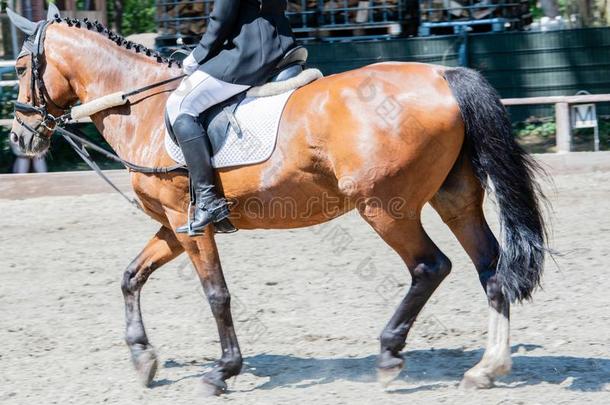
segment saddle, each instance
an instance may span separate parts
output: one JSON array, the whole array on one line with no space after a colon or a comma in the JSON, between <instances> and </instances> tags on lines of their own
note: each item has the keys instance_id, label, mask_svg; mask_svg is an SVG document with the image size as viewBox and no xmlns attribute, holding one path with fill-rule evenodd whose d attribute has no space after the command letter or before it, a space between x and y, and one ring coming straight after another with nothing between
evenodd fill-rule
<instances>
[{"instance_id":1,"label":"saddle","mask_svg":"<svg viewBox=\"0 0 610 405\"><path fill-rule=\"evenodd\" d=\"M222 149L226 141L230 130L240 138L242 137L242 129L235 116L236 111L241 104L247 99L269 98L270 102L276 96L285 94L310 83L323 76L318 69L304 69L308 56L308 50L301 46L297 46L288 52L275 68L266 83L260 86L253 87L209 109L200 115L199 119L207 133L214 153ZM170 139L176 144L176 139L166 117L166 125ZM284 102L288 101L286 96Z\"/></svg>"}]
</instances>

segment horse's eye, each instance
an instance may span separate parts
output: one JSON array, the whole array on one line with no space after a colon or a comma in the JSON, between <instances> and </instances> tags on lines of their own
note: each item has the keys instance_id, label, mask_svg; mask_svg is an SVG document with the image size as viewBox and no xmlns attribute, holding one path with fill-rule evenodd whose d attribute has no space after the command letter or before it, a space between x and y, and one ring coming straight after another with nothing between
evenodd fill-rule
<instances>
[{"instance_id":1,"label":"horse's eye","mask_svg":"<svg viewBox=\"0 0 610 405\"><path fill-rule=\"evenodd\" d=\"M24 67L17 67L16 70L18 76L20 77L24 75L26 71L26 68Z\"/></svg>"}]
</instances>

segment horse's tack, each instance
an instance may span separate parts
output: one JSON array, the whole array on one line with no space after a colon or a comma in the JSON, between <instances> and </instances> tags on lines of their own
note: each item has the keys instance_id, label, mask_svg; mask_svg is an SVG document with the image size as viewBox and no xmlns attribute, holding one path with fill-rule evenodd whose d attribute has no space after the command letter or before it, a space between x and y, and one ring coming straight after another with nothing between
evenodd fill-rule
<instances>
[{"instance_id":1,"label":"horse's tack","mask_svg":"<svg viewBox=\"0 0 610 405\"><path fill-rule=\"evenodd\" d=\"M407 333L428 299L450 272L451 262L430 239L422 227L419 210L431 197L435 208L444 219L462 211L463 225L451 229L473 259L488 294L490 310L489 344L482 361L465 375L466 386L491 386L494 378L510 370L509 309L511 296L527 298L539 281L545 250L544 226L538 203L537 186L532 177L536 165L526 157L512 136L510 122L497 94L478 73L465 69L441 69L433 65L378 65L330 79L319 89L297 95L286 120L292 140L284 146L294 161L287 165L262 165L258 168L229 170L219 174L228 194L239 201L260 203L262 210L241 205L237 210L249 228L287 229L319 224L357 207L383 239L404 259L415 281L381 334L378 372L387 382L399 374L404 362L400 354L405 345ZM230 298L215 241L211 235L189 244L177 238L169 225L183 213L170 208L183 202L185 183L168 185L158 178L143 187L142 196L151 207L151 216L161 222L161 228L127 269L123 281L127 322L126 340L135 366L147 385L153 381L158 361L143 327L139 298L143 282L134 282L140 274L145 276L185 251L192 258L202 279L218 327L223 355L212 370L205 373L202 382L216 393L226 387L225 381L241 372L243 361L231 315ZM369 103L356 93L363 76L378 76L383 99L412 94L404 109L414 113L426 136L412 136L412 128L370 124L370 119L379 121ZM495 186L501 214L502 233L510 236L499 243L490 231L482 211L484 186L488 177ZM422 87L421 83L437 83L440 72L448 84ZM149 139L145 132L151 126L144 126L138 133L142 138L134 147ZM476 198L475 209L465 208L463 201ZM94 84L94 75L83 74L82 79L88 85ZM351 175L352 187L344 187L341 180ZM361 148L368 142L380 145L377 149ZM330 94L321 109L321 97ZM162 110L156 104L150 116ZM433 199L434 194L442 193L443 198ZM317 202L313 212L311 202Z\"/></svg>"},{"instance_id":2,"label":"horse's tack","mask_svg":"<svg viewBox=\"0 0 610 405\"><path fill-rule=\"evenodd\" d=\"M32 80L31 84L32 104L15 102L15 110L22 113L37 114L42 115L42 120L34 129L15 114L16 121L26 130L39 137L42 132L41 128L52 133L59 133L75 151L100 177L132 203L135 202L126 196L104 175L84 148L90 148L117 162L122 163L129 171L151 174L165 174L178 171L185 171L186 167L182 164L166 167L146 167L137 165L124 160L118 156L103 149L80 136L62 128L77 119L92 115L101 111L126 104L129 97L183 78L184 75L168 79L125 93L120 92L99 98L76 107L69 106L65 107L58 106L48 93L43 78L42 71L44 48L44 41L47 28L55 21L49 20L40 23L33 35L27 39L25 50L30 52L32 58L31 71ZM288 86L300 87L316 79L321 76L320 72L310 69L284 83L271 83L255 89L262 92L259 96L268 96ZM228 121L227 125L240 137L242 133L240 126L234 115L234 109L229 106L224 108L225 117ZM48 102L63 112L62 116L56 117L48 111ZM28 55L25 51L21 57Z\"/></svg>"},{"instance_id":3,"label":"horse's tack","mask_svg":"<svg viewBox=\"0 0 610 405\"><path fill-rule=\"evenodd\" d=\"M49 95L42 77L42 65L41 61L44 51L44 40L47 28L54 21L42 21L34 34L34 40L29 39L25 42L32 45L27 47L31 52L32 61L31 66L31 86L32 104L15 102L15 111L23 113L36 113L41 115L43 119L34 129L15 114L15 119L20 125L35 136L39 136L39 131L41 127L53 133L59 132L77 154L105 181L131 203L140 208L137 202L127 197L109 178L105 176L84 148L89 147L108 158L122 164L130 171L151 174L165 174L178 171L186 171L186 167L182 165L176 165L168 167L153 168L137 165L122 159L118 156L67 130L63 126L74 121L69 107L65 108L58 106ZM154 88L165 85L183 78L185 76L179 76L145 86L121 95L124 103L128 102L127 98ZM65 113L59 117L53 116L48 110L48 100L57 108ZM118 101L111 106L95 111L96 112L116 106ZM82 111L93 111L92 109L82 108ZM39 105L36 105L36 93ZM99 103L102 107L104 103Z\"/></svg>"},{"instance_id":4,"label":"horse's tack","mask_svg":"<svg viewBox=\"0 0 610 405\"><path fill-rule=\"evenodd\" d=\"M162 86L181 79L186 75L182 75L151 84L125 93L121 92L115 93L72 108L67 113L68 107L65 108L57 105L49 95L46 89L41 70L42 66L40 59L43 55L44 51L44 40L48 26L54 21L42 21L35 34L35 38L33 42L29 38L25 44L33 44L25 48L30 51L32 58L32 79L31 84L32 104L15 102L16 111L27 113L40 113L43 117L43 121L41 125L52 131L49 124L56 125L63 125L75 120L89 116L104 110L126 104L128 102L128 98L154 88ZM57 109L64 111L63 115L59 117L55 117L48 112L47 100L51 102ZM35 105L34 94L35 96L37 87L39 91L39 99L40 106ZM20 57L27 56L27 53L22 53ZM18 123L22 124L19 119Z\"/></svg>"}]
</instances>

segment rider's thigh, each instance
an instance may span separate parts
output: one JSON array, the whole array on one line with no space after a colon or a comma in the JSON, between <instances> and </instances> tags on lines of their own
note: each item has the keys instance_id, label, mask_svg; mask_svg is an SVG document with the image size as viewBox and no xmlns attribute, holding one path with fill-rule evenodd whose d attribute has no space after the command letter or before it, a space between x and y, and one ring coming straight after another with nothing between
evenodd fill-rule
<instances>
[{"instance_id":1,"label":"rider's thigh","mask_svg":"<svg viewBox=\"0 0 610 405\"><path fill-rule=\"evenodd\" d=\"M214 105L219 103L243 91L247 90L249 86L234 84L222 81L215 78L200 69L182 81L179 87L170 96L167 103L167 111L172 124L180 114L186 114L196 116Z\"/></svg>"}]
</instances>

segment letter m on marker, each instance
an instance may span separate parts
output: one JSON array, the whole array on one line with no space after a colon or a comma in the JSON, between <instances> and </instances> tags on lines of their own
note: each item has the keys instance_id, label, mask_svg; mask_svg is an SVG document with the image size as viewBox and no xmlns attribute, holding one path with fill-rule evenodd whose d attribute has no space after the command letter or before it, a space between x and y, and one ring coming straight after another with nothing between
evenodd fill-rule
<instances>
[{"instance_id":1,"label":"letter m on marker","mask_svg":"<svg viewBox=\"0 0 610 405\"><path fill-rule=\"evenodd\" d=\"M572 128L589 128L597 126L597 121L595 104L583 104L572 106Z\"/></svg>"}]
</instances>

